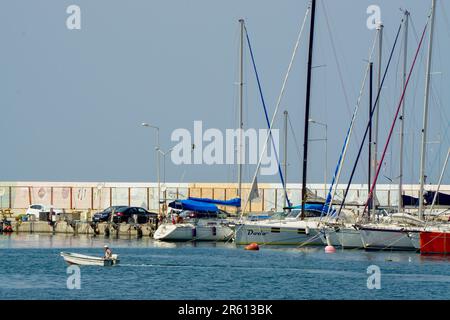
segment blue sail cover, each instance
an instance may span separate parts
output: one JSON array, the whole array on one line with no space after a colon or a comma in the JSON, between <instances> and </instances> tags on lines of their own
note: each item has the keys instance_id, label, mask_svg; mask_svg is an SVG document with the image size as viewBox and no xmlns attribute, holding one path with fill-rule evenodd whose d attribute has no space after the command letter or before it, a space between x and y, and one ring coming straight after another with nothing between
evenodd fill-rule
<instances>
[{"instance_id":1,"label":"blue sail cover","mask_svg":"<svg viewBox=\"0 0 450 320\"><path fill-rule=\"evenodd\" d=\"M404 206L419 206L419 198L417 198L412 196L406 195L402 195L402 202Z\"/></svg>"},{"instance_id":2,"label":"blue sail cover","mask_svg":"<svg viewBox=\"0 0 450 320\"><path fill-rule=\"evenodd\" d=\"M305 210L314 211L324 212L328 212L328 205L323 204L311 203L306 203L305 206ZM302 207L302 205L299 205L291 207L291 209L301 209ZM335 211L333 208L330 213L334 215Z\"/></svg>"},{"instance_id":3,"label":"blue sail cover","mask_svg":"<svg viewBox=\"0 0 450 320\"><path fill-rule=\"evenodd\" d=\"M229 200L217 200L206 198L201 198L189 197L188 200L190 200L198 202L214 204L226 206L230 206L239 207L241 206L241 200L240 198L236 198Z\"/></svg>"},{"instance_id":4,"label":"blue sail cover","mask_svg":"<svg viewBox=\"0 0 450 320\"><path fill-rule=\"evenodd\" d=\"M216 205L209 203L191 200L192 199L188 199L186 200L177 200L170 203L169 202L169 207L177 209L185 210L189 210L199 212L210 212L214 213L218 211L218 209Z\"/></svg>"},{"instance_id":5,"label":"blue sail cover","mask_svg":"<svg viewBox=\"0 0 450 320\"><path fill-rule=\"evenodd\" d=\"M440 205L449 206L450 204L450 195L439 192L438 192L435 203L436 205ZM424 195L425 202L427 205L431 205L433 201L434 197L436 193L435 191L426 191Z\"/></svg>"}]
</instances>

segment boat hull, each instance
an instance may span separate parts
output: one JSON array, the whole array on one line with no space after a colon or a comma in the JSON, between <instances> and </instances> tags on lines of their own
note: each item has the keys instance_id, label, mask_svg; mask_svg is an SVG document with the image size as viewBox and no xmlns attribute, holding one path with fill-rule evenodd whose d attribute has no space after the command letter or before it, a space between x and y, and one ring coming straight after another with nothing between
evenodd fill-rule
<instances>
[{"instance_id":1,"label":"boat hull","mask_svg":"<svg viewBox=\"0 0 450 320\"><path fill-rule=\"evenodd\" d=\"M360 230L361 237L363 245L366 250L391 250L408 251L412 251L416 250L411 240L408 230L397 229L393 229L371 228L362 227Z\"/></svg>"},{"instance_id":2,"label":"boat hull","mask_svg":"<svg viewBox=\"0 0 450 320\"><path fill-rule=\"evenodd\" d=\"M114 265L119 264L120 260L119 260L117 255L113 255L113 259L105 259L97 257L90 256L72 253L61 252L60 254L68 264L75 265L80 265L103 266L110 266Z\"/></svg>"},{"instance_id":3,"label":"boat hull","mask_svg":"<svg viewBox=\"0 0 450 320\"><path fill-rule=\"evenodd\" d=\"M352 227L327 227L323 231L325 235L323 238L324 244L328 245L329 242L332 246L336 246L344 248L363 248L364 246L361 237L360 231Z\"/></svg>"},{"instance_id":4,"label":"boat hull","mask_svg":"<svg viewBox=\"0 0 450 320\"><path fill-rule=\"evenodd\" d=\"M226 225L214 223L201 225L197 225L189 223L173 224L169 223L165 223L160 225L154 234L154 239L164 241L226 241L232 238L233 233L233 229Z\"/></svg>"},{"instance_id":5,"label":"boat hull","mask_svg":"<svg viewBox=\"0 0 450 320\"><path fill-rule=\"evenodd\" d=\"M420 233L420 252L424 254L450 254L450 232L439 232L425 231Z\"/></svg>"},{"instance_id":6,"label":"boat hull","mask_svg":"<svg viewBox=\"0 0 450 320\"><path fill-rule=\"evenodd\" d=\"M318 229L315 229L316 224L310 225L307 223L286 224L282 223L245 223L236 225L235 240L236 245L246 245L252 243L271 245L323 245Z\"/></svg>"},{"instance_id":7,"label":"boat hull","mask_svg":"<svg viewBox=\"0 0 450 320\"><path fill-rule=\"evenodd\" d=\"M420 250L420 232L412 232L410 233L409 234L410 238L413 245L416 250Z\"/></svg>"}]
</instances>

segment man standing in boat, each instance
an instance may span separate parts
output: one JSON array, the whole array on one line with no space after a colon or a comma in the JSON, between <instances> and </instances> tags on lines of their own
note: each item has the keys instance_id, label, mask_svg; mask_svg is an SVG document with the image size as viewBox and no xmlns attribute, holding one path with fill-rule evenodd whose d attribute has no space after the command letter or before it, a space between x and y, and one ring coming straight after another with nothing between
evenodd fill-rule
<instances>
[{"instance_id":1,"label":"man standing in boat","mask_svg":"<svg viewBox=\"0 0 450 320\"><path fill-rule=\"evenodd\" d=\"M104 249L105 253L104 254L104 258L105 260L109 260L112 259L112 250L107 246L109 245L104 245Z\"/></svg>"}]
</instances>

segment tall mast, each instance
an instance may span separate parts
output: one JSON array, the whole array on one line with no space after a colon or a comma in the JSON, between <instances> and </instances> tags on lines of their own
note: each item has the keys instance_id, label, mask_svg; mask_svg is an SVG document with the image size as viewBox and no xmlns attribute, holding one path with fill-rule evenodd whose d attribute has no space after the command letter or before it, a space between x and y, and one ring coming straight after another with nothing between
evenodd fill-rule
<instances>
[{"instance_id":1,"label":"tall mast","mask_svg":"<svg viewBox=\"0 0 450 320\"><path fill-rule=\"evenodd\" d=\"M379 121L380 97L377 98L377 104L375 108L374 135L372 146L373 146L372 153L372 172L374 177L377 167L378 158L377 155L377 150L379 125ZM383 24L380 22L377 28L379 30L378 49L378 67L377 86L378 92L381 92L381 84L382 62L382 56L383 34ZM376 206L376 189L373 190L371 201L372 203L372 210L373 216L375 216Z\"/></svg>"},{"instance_id":2,"label":"tall mast","mask_svg":"<svg viewBox=\"0 0 450 320\"><path fill-rule=\"evenodd\" d=\"M439 192L442 181L445 171L449 159L450 153L450 148L449 148L446 156L439 179L438 183L437 188L434 195L430 209L430 211L431 213L433 209Z\"/></svg>"},{"instance_id":3,"label":"tall mast","mask_svg":"<svg viewBox=\"0 0 450 320\"><path fill-rule=\"evenodd\" d=\"M419 202L419 217L423 220L423 202L424 198L425 168L426 142L427 136L426 137L428 122L429 93L430 89L430 79L432 56L432 45L434 29L435 13L436 4L436 0L432 0L431 17L431 24L429 36L428 51L426 73L425 93L424 102L423 126L422 131L421 159L420 160L420 179Z\"/></svg>"},{"instance_id":4,"label":"tall mast","mask_svg":"<svg viewBox=\"0 0 450 320\"><path fill-rule=\"evenodd\" d=\"M240 27L240 52L239 57L240 55L239 80L239 136L238 169L238 187L237 196L241 199L242 193L242 168L243 160L242 162L243 150L243 67L244 33L244 19L239 19Z\"/></svg>"},{"instance_id":5,"label":"tall mast","mask_svg":"<svg viewBox=\"0 0 450 320\"><path fill-rule=\"evenodd\" d=\"M405 104L406 100L404 96L402 107L401 114L399 118L401 126L400 127L400 143L399 172L399 176L398 199L398 212L401 212L403 209L403 202L402 198L403 192L403 160L404 138L404 124ZM408 38L408 27L409 17L410 13L405 9L404 16L405 14L404 29L404 47L403 54L404 52L403 61L403 68L402 91L405 86L407 75L407 60Z\"/></svg>"},{"instance_id":6,"label":"tall mast","mask_svg":"<svg viewBox=\"0 0 450 320\"><path fill-rule=\"evenodd\" d=\"M306 99L305 108L304 131L303 158L303 168L302 175L303 173L302 186L302 207L301 218L303 219L305 216L305 205L307 197L306 185L307 179L307 166L308 146L309 124L310 104L311 82L312 61L313 53L314 36L315 18L316 0L312 0L311 5L310 35L309 40L309 46L307 72L307 76Z\"/></svg>"},{"instance_id":7,"label":"tall mast","mask_svg":"<svg viewBox=\"0 0 450 320\"><path fill-rule=\"evenodd\" d=\"M369 131L368 156L369 160L368 167L368 194L370 194L371 179L372 165L372 161L371 163L372 157L372 118L371 116L373 100L372 98L373 94L373 62L370 62L369 65ZM370 219L371 200L369 201L369 206L368 217L370 221Z\"/></svg>"},{"instance_id":8,"label":"tall mast","mask_svg":"<svg viewBox=\"0 0 450 320\"><path fill-rule=\"evenodd\" d=\"M285 183L284 187L286 190L287 186L287 142L288 122L288 112L286 109L284 112L284 146L283 165L284 185ZM288 206L287 205L287 198L286 191L285 191L284 196L284 207Z\"/></svg>"}]
</instances>

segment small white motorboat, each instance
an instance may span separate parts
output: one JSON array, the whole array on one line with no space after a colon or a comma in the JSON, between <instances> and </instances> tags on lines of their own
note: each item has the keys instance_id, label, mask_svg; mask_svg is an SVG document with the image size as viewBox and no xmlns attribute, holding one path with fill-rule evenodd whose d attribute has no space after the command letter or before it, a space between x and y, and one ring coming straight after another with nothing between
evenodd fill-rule
<instances>
[{"instance_id":1,"label":"small white motorboat","mask_svg":"<svg viewBox=\"0 0 450 320\"><path fill-rule=\"evenodd\" d=\"M112 258L110 259L106 259L102 257L98 257L79 254L74 253L62 252L60 254L64 259L67 263L77 265L85 265L106 266L110 266L114 265L119 264L120 260L117 254L112 254Z\"/></svg>"}]
</instances>

